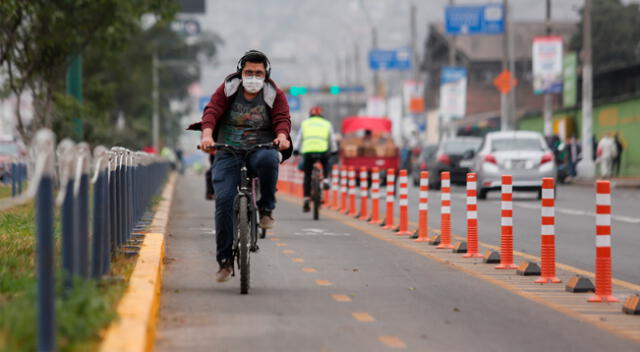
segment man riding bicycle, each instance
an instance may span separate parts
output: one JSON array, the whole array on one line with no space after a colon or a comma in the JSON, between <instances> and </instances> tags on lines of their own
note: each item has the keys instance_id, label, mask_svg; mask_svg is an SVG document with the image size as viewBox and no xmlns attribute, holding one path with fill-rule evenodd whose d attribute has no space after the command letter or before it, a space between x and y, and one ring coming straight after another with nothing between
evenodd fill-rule
<instances>
[{"instance_id":1,"label":"man riding bicycle","mask_svg":"<svg viewBox=\"0 0 640 352\"><path fill-rule=\"evenodd\" d=\"M329 183L330 158L332 153L337 151L337 145L331 122L324 118L322 108L316 106L311 108L309 112L309 118L302 122L301 127L294 144L296 153L301 153L303 158L304 176L304 182L303 189L304 195L303 212L310 212L311 178L314 165L317 161L321 161L323 169L324 186L327 190Z\"/></svg>"},{"instance_id":2,"label":"man riding bicycle","mask_svg":"<svg viewBox=\"0 0 640 352\"><path fill-rule=\"evenodd\" d=\"M289 109L285 95L270 78L271 65L266 55L258 50L250 50L238 61L236 72L229 75L213 94L203 113L201 122L190 126L189 129L202 129L201 148L206 151L217 142L243 148L272 142L278 149L259 149L248 155L246 160L249 172L259 178L261 196L257 203L260 215L260 228L271 229L274 223L272 212L276 204L275 194L279 163L290 156L292 151L290 133L291 123ZM232 255L233 237L233 207L238 185L241 160L231 152L221 149L216 155L213 171L213 182L216 208L215 217L218 270L216 280L220 283L229 279L233 268Z\"/></svg>"}]
</instances>

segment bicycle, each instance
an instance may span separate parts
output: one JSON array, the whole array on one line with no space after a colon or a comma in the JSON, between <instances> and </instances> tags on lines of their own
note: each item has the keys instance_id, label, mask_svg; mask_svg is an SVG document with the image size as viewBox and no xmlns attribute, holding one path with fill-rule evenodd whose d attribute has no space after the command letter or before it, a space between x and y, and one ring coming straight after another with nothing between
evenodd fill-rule
<instances>
[{"instance_id":1,"label":"bicycle","mask_svg":"<svg viewBox=\"0 0 640 352\"><path fill-rule=\"evenodd\" d=\"M322 199L323 191L322 193L323 175L322 171L319 167L320 162L316 161L313 168L312 172L311 181L311 189L310 197L313 204L313 220L319 220L319 211L322 203Z\"/></svg>"},{"instance_id":2,"label":"bicycle","mask_svg":"<svg viewBox=\"0 0 640 352\"><path fill-rule=\"evenodd\" d=\"M266 238L266 229L261 229L261 233L258 235L259 225L259 213L257 205L257 201L259 192L259 178L250 176L246 162L246 158L250 153L259 149L274 149L275 147L272 143L266 144L259 144L249 148L240 148L225 144L216 144L206 149L213 149L229 151L241 160L240 173L240 183L238 189L238 193L234 200L234 207L235 221L233 222L234 230L234 234L232 250L232 266L236 261L240 272L240 290L241 294L247 294L249 289L250 277L250 252L256 252L260 249L257 243L258 237L262 238ZM235 267L232 267L232 276L235 276Z\"/></svg>"}]
</instances>

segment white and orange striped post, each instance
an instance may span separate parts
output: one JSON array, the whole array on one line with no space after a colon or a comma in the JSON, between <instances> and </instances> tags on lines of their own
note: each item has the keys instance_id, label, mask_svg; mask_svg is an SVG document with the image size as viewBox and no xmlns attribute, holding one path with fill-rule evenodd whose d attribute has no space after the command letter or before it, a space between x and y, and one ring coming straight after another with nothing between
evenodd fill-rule
<instances>
[{"instance_id":1,"label":"white and orange striped post","mask_svg":"<svg viewBox=\"0 0 640 352\"><path fill-rule=\"evenodd\" d=\"M517 269L517 267L514 263L513 254L513 212L512 175L502 175L501 196L501 240L500 263L495 269Z\"/></svg>"},{"instance_id":2,"label":"white and orange striped post","mask_svg":"<svg viewBox=\"0 0 640 352\"><path fill-rule=\"evenodd\" d=\"M285 184L287 194L291 195L293 194L292 189L293 191L292 178L292 166L291 162L287 162L285 165L286 185Z\"/></svg>"},{"instance_id":3,"label":"white and orange striped post","mask_svg":"<svg viewBox=\"0 0 640 352\"><path fill-rule=\"evenodd\" d=\"M611 255L611 194L610 181L602 180L598 180L596 184L596 250L595 273L595 295L589 298L587 302L619 302L612 294L612 278Z\"/></svg>"},{"instance_id":4,"label":"white and orange striped post","mask_svg":"<svg viewBox=\"0 0 640 352\"><path fill-rule=\"evenodd\" d=\"M476 173L468 173L467 176L467 253L462 257L467 258L481 258L484 256L478 252L478 223L477 200L477 177Z\"/></svg>"},{"instance_id":5,"label":"white and orange striped post","mask_svg":"<svg viewBox=\"0 0 640 352\"><path fill-rule=\"evenodd\" d=\"M378 166L372 169L371 181L372 179L371 194L371 201L372 205L371 214L371 218L369 222L372 224L381 224L380 213L380 175Z\"/></svg>"},{"instance_id":6,"label":"white and orange striped post","mask_svg":"<svg viewBox=\"0 0 640 352\"><path fill-rule=\"evenodd\" d=\"M554 191L555 187L554 182L554 178L547 177L542 179L542 197L541 204L542 208L541 221L541 276L534 282L543 284L546 283L559 283L562 281L556 277L555 248L555 216L554 212L555 204L554 197L555 199Z\"/></svg>"},{"instance_id":7,"label":"white and orange striped post","mask_svg":"<svg viewBox=\"0 0 640 352\"><path fill-rule=\"evenodd\" d=\"M386 216L383 228L387 229L391 229L395 228L394 221L394 197L395 189L394 191L395 183L395 169L387 169L387 175L386 179L387 183L386 190Z\"/></svg>"},{"instance_id":8,"label":"white and orange striped post","mask_svg":"<svg viewBox=\"0 0 640 352\"><path fill-rule=\"evenodd\" d=\"M454 247L451 243L451 193L450 172L444 170L441 174L441 227L440 232L441 243L435 248L440 249L453 249Z\"/></svg>"},{"instance_id":9,"label":"white and orange striped post","mask_svg":"<svg viewBox=\"0 0 640 352\"><path fill-rule=\"evenodd\" d=\"M426 242L429 240L428 231L428 185L429 173L426 171L421 171L420 175L419 206L419 220L418 237L414 242Z\"/></svg>"},{"instance_id":10,"label":"white and orange striped post","mask_svg":"<svg viewBox=\"0 0 640 352\"><path fill-rule=\"evenodd\" d=\"M405 235L412 235L408 228L408 175L407 170L402 169L404 170L400 170L399 179L399 207L400 213L399 226L396 235L402 236Z\"/></svg>"},{"instance_id":11,"label":"white and orange striped post","mask_svg":"<svg viewBox=\"0 0 640 352\"><path fill-rule=\"evenodd\" d=\"M347 196L348 198L347 192L348 176L347 167L343 165L341 168L340 174L341 176L340 180L341 188L340 187L341 193L341 199L339 211L344 214L347 210Z\"/></svg>"},{"instance_id":12,"label":"white and orange striped post","mask_svg":"<svg viewBox=\"0 0 640 352\"><path fill-rule=\"evenodd\" d=\"M338 167L337 165L333 165L332 169L331 190L331 204L330 209L334 210L338 209L338 204L339 182L339 172Z\"/></svg>"},{"instance_id":13,"label":"white and orange striped post","mask_svg":"<svg viewBox=\"0 0 640 352\"><path fill-rule=\"evenodd\" d=\"M368 184L368 173L366 167L361 167L360 172L360 194L361 202L360 211L360 215L357 219L363 220L367 220L369 216L368 213L368 193L369 189Z\"/></svg>"},{"instance_id":14,"label":"white and orange striped post","mask_svg":"<svg viewBox=\"0 0 640 352\"><path fill-rule=\"evenodd\" d=\"M356 185L356 174L355 167L350 166L348 171L349 185L348 194L349 192L349 206L347 216L357 216L356 198L356 194L357 190Z\"/></svg>"}]
</instances>

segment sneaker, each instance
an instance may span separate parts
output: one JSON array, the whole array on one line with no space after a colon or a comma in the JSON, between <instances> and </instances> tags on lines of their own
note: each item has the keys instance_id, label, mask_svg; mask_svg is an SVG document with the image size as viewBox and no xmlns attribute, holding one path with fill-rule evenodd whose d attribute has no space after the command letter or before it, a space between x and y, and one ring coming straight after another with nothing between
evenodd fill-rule
<instances>
[{"instance_id":1,"label":"sneaker","mask_svg":"<svg viewBox=\"0 0 640 352\"><path fill-rule=\"evenodd\" d=\"M219 282L223 282L227 281L231 278L232 270L232 260L230 259L220 264L219 265L219 269L217 273L216 274L216 281Z\"/></svg>"},{"instance_id":2,"label":"sneaker","mask_svg":"<svg viewBox=\"0 0 640 352\"><path fill-rule=\"evenodd\" d=\"M259 226L264 229L272 229L274 225L275 221L273 217L272 216L272 210L263 209L261 210L260 211L260 219Z\"/></svg>"},{"instance_id":3,"label":"sneaker","mask_svg":"<svg viewBox=\"0 0 640 352\"><path fill-rule=\"evenodd\" d=\"M305 198L304 200L303 207L303 212L307 213L308 212L310 211L310 200L309 198Z\"/></svg>"}]
</instances>

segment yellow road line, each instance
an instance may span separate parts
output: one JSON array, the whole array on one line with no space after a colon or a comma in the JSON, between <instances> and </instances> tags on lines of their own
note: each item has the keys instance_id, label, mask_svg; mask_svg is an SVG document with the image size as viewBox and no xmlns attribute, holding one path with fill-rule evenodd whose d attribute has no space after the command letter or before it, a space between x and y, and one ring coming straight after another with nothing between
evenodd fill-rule
<instances>
[{"instance_id":1,"label":"yellow road line","mask_svg":"<svg viewBox=\"0 0 640 352\"><path fill-rule=\"evenodd\" d=\"M333 284L333 283L327 280L315 280L315 283L320 286L332 286Z\"/></svg>"},{"instance_id":2,"label":"yellow road line","mask_svg":"<svg viewBox=\"0 0 640 352\"><path fill-rule=\"evenodd\" d=\"M304 259L302 258L292 258L291 260L296 263L303 263L304 261Z\"/></svg>"},{"instance_id":3,"label":"yellow road line","mask_svg":"<svg viewBox=\"0 0 640 352\"><path fill-rule=\"evenodd\" d=\"M347 295L333 294L332 297L335 301L340 302L350 302L351 300L352 299L348 296Z\"/></svg>"},{"instance_id":4,"label":"yellow road line","mask_svg":"<svg viewBox=\"0 0 640 352\"><path fill-rule=\"evenodd\" d=\"M317 270L313 268L306 267L306 268L301 269L305 272L309 273L313 273L317 272Z\"/></svg>"},{"instance_id":5,"label":"yellow road line","mask_svg":"<svg viewBox=\"0 0 640 352\"><path fill-rule=\"evenodd\" d=\"M407 346L402 340L395 336L379 336L377 340L381 342L387 347L397 349L405 349L408 347Z\"/></svg>"},{"instance_id":6,"label":"yellow road line","mask_svg":"<svg viewBox=\"0 0 640 352\"><path fill-rule=\"evenodd\" d=\"M289 246L285 243L276 243L276 246L281 247Z\"/></svg>"},{"instance_id":7,"label":"yellow road line","mask_svg":"<svg viewBox=\"0 0 640 352\"><path fill-rule=\"evenodd\" d=\"M352 315L356 320L363 322L374 322L376 321L374 317L369 314L365 312L353 312Z\"/></svg>"},{"instance_id":8,"label":"yellow road line","mask_svg":"<svg viewBox=\"0 0 640 352\"><path fill-rule=\"evenodd\" d=\"M295 252L296 251L289 249L285 249L287 250L283 250L282 253L285 254L294 254Z\"/></svg>"},{"instance_id":9,"label":"yellow road line","mask_svg":"<svg viewBox=\"0 0 640 352\"><path fill-rule=\"evenodd\" d=\"M276 237L270 237L270 240L273 241L279 241L280 239Z\"/></svg>"}]
</instances>

